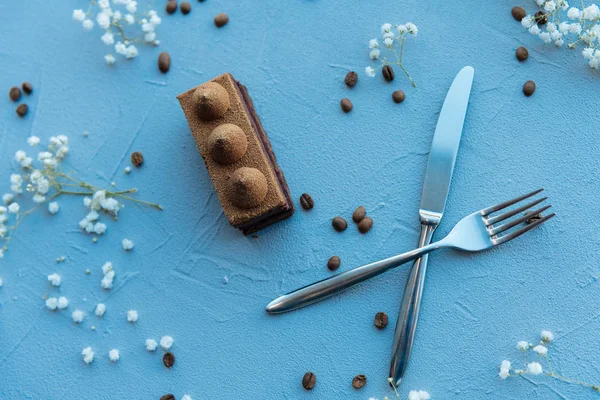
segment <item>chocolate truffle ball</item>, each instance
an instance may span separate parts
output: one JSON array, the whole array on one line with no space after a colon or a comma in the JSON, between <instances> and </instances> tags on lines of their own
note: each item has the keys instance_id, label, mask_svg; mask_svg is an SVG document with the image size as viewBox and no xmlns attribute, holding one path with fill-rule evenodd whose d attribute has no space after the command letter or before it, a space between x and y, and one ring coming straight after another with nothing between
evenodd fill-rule
<instances>
[{"instance_id":1,"label":"chocolate truffle ball","mask_svg":"<svg viewBox=\"0 0 600 400\"><path fill-rule=\"evenodd\" d=\"M210 154L215 161L221 164L230 164L235 162L242 158L247 149L247 139L245 133L239 126L232 124L222 124L214 129L209 136L207 142Z\"/></svg>"},{"instance_id":2,"label":"chocolate truffle ball","mask_svg":"<svg viewBox=\"0 0 600 400\"><path fill-rule=\"evenodd\" d=\"M226 90L220 84L213 82L207 82L196 88L193 95L193 99L196 105L198 115L202 120L209 121L222 117L226 113L230 106L230 102L229 95Z\"/></svg>"},{"instance_id":3,"label":"chocolate truffle ball","mask_svg":"<svg viewBox=\"0 0 600 400\"><path fill-rule=\"evenodd\" d=\"M237 206L241 208L248 209L256 206L263 202L268 192L268 186L267 181L262 172L255 168L241 167L232 174L228 182L229 187L229 191L228 195L230 200Z\"/></svg>"}]
</instances>

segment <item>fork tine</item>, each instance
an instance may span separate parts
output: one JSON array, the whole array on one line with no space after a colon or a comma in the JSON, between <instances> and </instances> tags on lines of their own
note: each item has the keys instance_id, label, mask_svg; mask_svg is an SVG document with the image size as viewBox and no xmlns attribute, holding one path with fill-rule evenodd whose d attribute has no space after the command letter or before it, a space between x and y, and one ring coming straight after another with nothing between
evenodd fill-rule
<instances>
[{"instance_id":1,"label":"fork tine","mask_svg":"<svg viewBox=\"0 0 600 400\"><path fill-rule=\"evenodd\" d=\"M497 245L504 243L513 239L540 225L552 218L557 214L553 213L540 219L515 231L505 235L497 239L493 239L494 244Z\"/></svg>"},{"instance_id":2,"label":"fork tine","mask_svg":"<svg viewBox=\"0 0 600 400\"><path fill-rule=\"evenodd\" d=\"M525 215L512 221L511 221L489 230L490 236L493 236L505 231L524 222L533 216L540 214L551 207L551 205L548 205L531 212L531 214Z\"/></svg>"},{"instance_id":3,"label":"fork tine","mask_svg":"<svg viewBox=\"0 0 600 400\"><path fill-rule=\"evenodd\" d=\"M494 217L492 217L486 220L486 224L487 226L495 224L513 216L519 214L528 209L548 199L548 196L540 199L523 206L516 209Z\"/></svg>"},{"instance_id":4,"label":"fork tine","mask_svg":"<svg viewBox=\"0 0 600 400\"><path fill-rule=\"evenodd\" d=\"M532 192L516 198L496 205L486 208L481 211L482 215L485 216L489 215L489 214L500 210L510 206L521 201L525 199L533 196L539 193L545 189L542 188Z\"/></svg>"}]
</instances>

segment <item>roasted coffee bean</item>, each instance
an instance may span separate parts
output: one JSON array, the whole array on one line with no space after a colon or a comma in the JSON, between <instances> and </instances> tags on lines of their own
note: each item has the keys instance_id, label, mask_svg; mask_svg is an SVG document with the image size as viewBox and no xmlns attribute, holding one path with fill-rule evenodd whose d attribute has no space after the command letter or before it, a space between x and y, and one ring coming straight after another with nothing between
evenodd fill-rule
<instances>
[{"instance_id":1,"label":"roasted coffee bean","mask_svg":"<svg viewBox=\"0 0 600 400\"><path fill-rule=\"evenodd\" d=\"M335 230L339 232L345 231L347 227L347 223L345 219L341 217L337 216L332 220L332 225Z\"/></svg>"},{"instance_id":2,"label":"roasted coffee bean","mask_svg":"<svg viewBox=\"0 0 600 400\"><path fill-rule=\"evenodd\" d=\"M521 46L517 48L516 53L516 58L520 61L525 61L528 57L528 51L525 47Z\"/></svg>"},{"instance_id":3,"label":"roasted coffee bean","mask_svg":"<svg viewBox=\"0 0 600 400\"><path fill-rule=\"evenodd\" d=\"M171 63L171 59L169 53L165 52L161 52L159 55L158 60L158 66L159 70L163 73L167 73L169 71Z\"/></svg>"},{"instance_id":4,"label":"roasted coffee bean","mask_svg":"<svg viewBox=\"0 0 600 400\"><path fill-rule=\"evenodd\" d=\"M352 385L355 389L359 389L365 386L367 382L367 379L365 375L361 374L360 374L356 376L355 376L352 381Z\"/></svg>"},{"instance_id":5,"label":"roasted coffee bean","mask_svg":"<svg viewBox=\"0 0 600 400\"><path fill-rule=\"evenodd\" d=\"M528 97L532 95L535 92L536 88L536 83L530 80L526 82L523 87L523 91L524 95Z\"/></svg>"},{"instance_id":6,"label":"roasted coffee bean","mask_svg":"<svg viewBox=\"0 0 600 400\"><path fill-rule=\"evenodd\" d=\"M217 15L216 15L214 19L214 23L219 29L227 24L229 19L227 14L225 13L221 13Z\"/></svg>"},{"instance_id":7,"label":"roasted coffee bean","mask_svg":"<svg viewBox=\"0 0 600 400\"><path fill-rule=\"evenodd\" d=\"M358 228L359 232L364 234L366 233L372 228L373 224L373 220L369 217L364 217L358 224Z\"/></svg>"},{"instance_id":8,"label":"roasted coffee bean","mask_svg":"<svg viewBox=\"0 0 600 400\"><path fill-rule=\"evenodd\" d=\"M364 218L366 214L366 210L365 207L361 206L359 206L354 212L352 216L352 220L356 223L358 223Z\"/></svg>"},{"instance_id":9,"label":"roasted coffee bean","mask_svg":"<svg viewBox=\"0 0 600 400\"><path fill-rule=\"evenodd\" d=\"M525 213L524 216L530 216L526 221L525 220L526 224L531 224L538 220L542 219L542 214L531 215L533 214L531 213L533 212L529 211Z\"/></svg>"},{"instance_id":10,"label":"roasted coffee bean","mask_svg":"<svg viewBox=\"0 0 600 400\"><path fill-rule=\"evenodd\" d=\"M332 271L336 270L340 266L341 262L341 259L337 256L331 256L333 257L329 258L327 265L328 269Z\"/></svg>"},{"instance_id":11,"label":"roasted coffee bean","mask_svg":"<svg viewBox=\"0 0 600 400\"><path fill-rule=\"evenodd\" d=\"M378 329L382 329L386 327L388 324L388 317L386 313L382 312L377 312L374 319L374 324Z\"/></svg>"},{"instance_id":12,"label":"roasted coffee bean","mask_svg":"<svg viewBox=\"0 0 600 400\"><path fill-rule=\"evenodd\" d=\"M392 97L392 98L395 103L400 103L404 101L405 97L405 93L401 90L397 90L393 92Z\"/></svg>"},{"instance_id":13,"label":"roasted coffee bean","mask_svg":"<svg viewBox=\"0 0 600 400\"><path fill-rule=\"evenodd\" d=\"M382 74L385 80L389 82L393 81L394 79L394 72L393 68L389 65L385 65L382 69Z\"/></svg>"},{"instance_id":14,"label":"roasted coffee bean","mask_svg":"<svg viewBox=\"0 0 600 400\"><path fill-rule=\"evenodd\" d=\"M28 104L21 104L19 105L18 105L15 111L19 117L23 117L28 113L29 107L26 105Z\"/></svg>"},{"instance_id":15,"label":"roasted coffee bean","mask_svg":"<svg viewBox=\"0 0 600 400\"><path fill-rule=\"evenodd\" d=\"M172 394L165 394L167 395L163 395L160 399L161 400L175 400L175 396Z\"/></svg>"},{"instance_id":16,"label":"roasted coffee bean","mask_svg":"<svg viewBox=\"0 0 600 400\"><path fill-rule=\"evenodd\" d=\"M300 203L303 209L308 210L312 209L314 206L314 201L310 195L305 193L301 195L300 199Z\"/></svg>"},{"instance_id":17,"label":"roasted coffee bean","mask_svg":"<svg viewBox=\"0 0 600 400\"><path fill-rule=\"evenodd\" d=\"M191 11L191 5L189 2L185 1L181 3L180 8L181 12L185 15L189 14Z\"/></svg>"},{"instance_id":18,"label":"roasted coffee bean","mask_svg":"<svg viewBox=\"0 0 600 400\"><path fill-rule=\"evenodd\" d=\"M512 8L511 13L514 19L518 21L520 21L526 16L526 12L525 9L519 6L516 6Z\"/></svg>"},{"instance_id":19,"label":"roasted coffee bean","mask_svg":"<svg viewBox=\"0 0 600 400\"><path fill-rule=\"evenodd\" d=\"M356 84L358 79L358 75L356 72L352 71L351 71L347 73L344 80L345 84L349 87L354 87Z\"/></svg>"},{"instance_id":20,"label":"roasted coffee bean","mask_svg":"<svg viewBox=\"0 0 600 400\"><path fill-rule=\"evenodd\" d=\"M542 25L546 24L548 22L548 18L546 14L544 12L540 11L538 11L534 16L537 23L537 24Z\"/></svg>"},{"instance_id":21,"label":"roasted coffee bean","mask_svg":"<svg viewBox=\"0 0 600 400\"><path fill-rule=\"evenodd\" d=\"M343 98L340 102L341 109L346 113L350 112L353 108L353 105L351 101L347 98Z\"/></svg>"},{"instance_id":22,"label":"roasted coffee bean","mask_svg":"<svg viewBox=\"0 0 600 400\"><path fill-rule=\"evenodd\" d=\"M32 84L28 82L23 82L22 84L22 88L23 92L27 95L31 94L33 90Z\"/></svg>"},{"instance_id":23,"label":"roasted coffee bean","mask_svg":"<svg viewBox=\"0 0 600 400\"><path fill-rule=\"evenodd\" d=\"M21 97L21 90L17 87L11 87L9 91L9 97L13 102L17 102Z\"/></svg>"},{"instance_id":24,"label":"roasted coffee bean","mask_svg":"<svg viewBox=\"0 0 600 400\"><path fill-rule=\"evenodd\" d=\"M132 164L136 167L140 167L143 163L144 162L144 158L141 152L135 152L131 154L131 160Z\"/></svg>"},{"instance_id":25,"label":"roasted coffee bean","mask_svg":"<svg viewBox=\"0 0 600 400\"><path fill-rule=\"evenodd\" d=\"M166 5L165 9L168 14L172 14L176 12L177 8L177 1L175 0L168 0Z\"/></svg>"},{"instance_id":26,"label":"roasted coffee bean","mask_svg":"<svg viewBox=\"0 0 600 400\"><path fill-rule=\"evenodd\" d=\"M302 386L303 386L305 390L311 390L315 387L316 383L316 376L312 371L311 373L310 371L305 373L302 380Z\"/></svg>"},{"instance_id":27,"label":"roasted coffee bean","mask_svg":"<svg viewBox=\"0 0 600 400\"><path fill-rule=\"evenodd\" d=\"M170 352L166 352L163 357L163 365L164 363L165 367L170 368L174 365L175 361L175 359L174 354Z\"/></svg>"}]
</instances>

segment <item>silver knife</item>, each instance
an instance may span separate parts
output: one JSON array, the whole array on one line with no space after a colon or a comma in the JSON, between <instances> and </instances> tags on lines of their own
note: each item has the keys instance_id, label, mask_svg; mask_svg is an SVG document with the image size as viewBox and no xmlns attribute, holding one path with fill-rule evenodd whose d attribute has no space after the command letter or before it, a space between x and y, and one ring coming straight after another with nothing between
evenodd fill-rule
<instances>
[{"instance_id":1,"label":"silver knife","mask_svg":"<svg viewBox=\"0 0 600 400\"><path fill-rule=\"evenodd\" d=\"M418 248L430 244L435 230L439 224L443 215L460 141L469 98L474 74L474 69L468 65L460 71L455 78L447 94L438 120L429 155L421 199L419 214L421 225L421 230ZM415 261L411 270L405 289L394 337L390 370L391 383L396 387L400 385L407 367L410 357L419 314L428 259L428 254Z\"/></svg>"}]
</instances>

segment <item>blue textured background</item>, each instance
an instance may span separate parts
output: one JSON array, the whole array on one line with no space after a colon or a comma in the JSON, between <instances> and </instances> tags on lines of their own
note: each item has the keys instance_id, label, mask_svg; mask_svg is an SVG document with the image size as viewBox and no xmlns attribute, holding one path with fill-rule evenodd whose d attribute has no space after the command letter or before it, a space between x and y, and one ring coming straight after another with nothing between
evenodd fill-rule
<instances>
[{"instance_id":1,"label":"blue textured background","mask_svg":"<svg viewBox=\"0 0 600 400\"><path fill-rule=\"evenodd\" d=\"M4 94L0 122L0 190L9 190L8 176L16 167L12 157L29 135L48 136L64 133L72 138L68 164L87 180L103 186L114 180L120 188L137 187L141 198L162 203L164 213L129 204L96 245L76 225L86 213L80 199L60 199L61 211L54 218L41 211L21 226L0 268L5 284L0 290L0 399L158 399L163 393L190 394L195 399L364 399L390 395L386 381L392 335L408 270L397 270L311 308L272 318L262 308L276 295L330 275L324 264L332 254L342 257L342 270L409 249L418 241L417 211L428 150L441 104L454 75L466 64L475 67L475 80L446 215L436 237L441 237L464 214L540 186L545 187L558 215L549 225L505 246L476 256L449 252L432 254L414 352L401 392L424 388L436 399L596 399L592 391L538 377L500 382L496 372L501 359L520 360L516 340L536 340L541 329L552 329L558 337L550 352L558 372L597 384L600 371L598 231L599 148L598 77L588 69L578 53L543 45L510 17L511 1L424 2L420 1L220 1L192 2L192 14L164 16L163 1L153 1L164 23L157 29L160 48L142 48L139 59L106 67L99 29L87 33L71 19L72 8L86 8L87 1L1 1L0 6L0 86L3 92L27 79L34 84L30 114L22 120L14 115L14 106ZM317 203L311 213L300 210L289 220L260 232L254 240L228 226L175 95L227 71L247 85L295 198L308 191ZM420 28L417 39L408 41L404 59L419 88L413 89L399 73L392 84L363 76L368 60L367 40L378 35L382 22L400 23L413 20ZM360 235L353 224L342 235L331 230L330 219L339 214L348 218L357 205L364 205L376 223L368 235ZM143 346L146 337L174 336L175 368L164 370L160 352L148 353ZM112 259L117 272L114 290L100 290L101 264ZM68 296L69 311L52 313L44 309L44 294ZM127 176L122 173L133 150L143 151L147 163ZM167 76L157 72L156 56L167 50L174 60ZM307 369L318 374L317 387L305 393L299 382ZM389 313L390 326L377 332L372 321L377 310ZM354 69L360 72L359 84L352 91L342 84L346 71ZM368 375L368 386L356 392L349 383L358 372ZM80 350L90 344L97 353L91 366L82 364ZM230 15L230 24L218 31L211 21L222 10ZM518 64L513 50L521 44L530 48L530 60ZM521 85L532 78L539 86L532 98L522 96ZM89 313L82 325L73 325L69 313L77 307ZM56 271L64 277L60 289L49 288L45 276ZM408 94L405 102L398 106L389 99L393 90L401 88ZM351 97L355 109L346 116L338 107L340 98ZM93 316L94 305L103 300L109 307L103 320ZM125 322L126 310L136 308L141 317L135 326ZM126 254L119 244L124 236L136 241L135 251ZM108 363L107 351L116 346L122 353L118 364ZM63 254L68 260L58 265L54 260Z\"/></svg>"}]
</instances>

